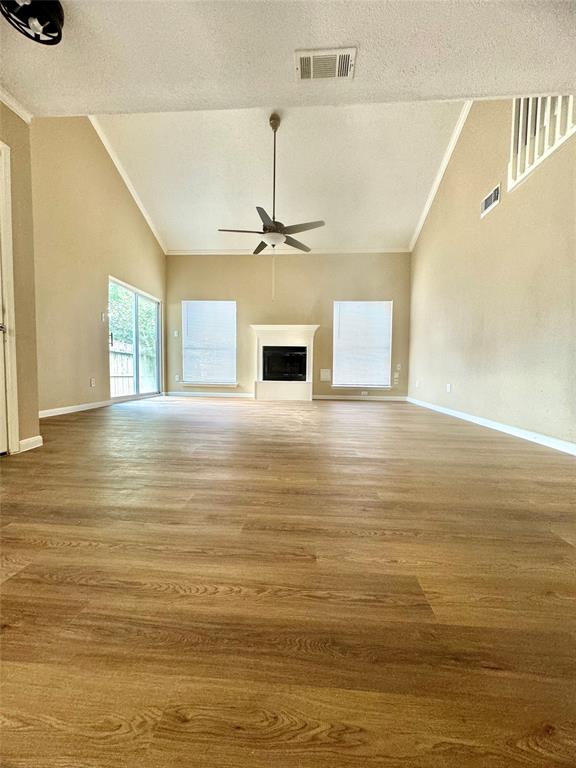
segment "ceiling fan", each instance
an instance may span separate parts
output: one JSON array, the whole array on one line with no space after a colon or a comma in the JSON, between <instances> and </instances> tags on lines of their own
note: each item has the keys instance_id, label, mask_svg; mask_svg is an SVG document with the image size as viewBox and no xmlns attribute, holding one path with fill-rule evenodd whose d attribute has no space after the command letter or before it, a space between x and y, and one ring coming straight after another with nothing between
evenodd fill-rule
<instances>
[{"instance_id":1,"label":"ceiling fan","mask_svg":"<svg viewBox=\"0 0 576 768\"><path fill-rule=\"evenodd\" d=\"M64 12L59 0L0 0L0 12L12 26L22 34L35 42L45 45L57 45L62 39L62 29L64 25Z\"/></svg>"},{"instance_id":2,"label":"ceiling fan","mask_svg":"<svg viewBox=\"0 0 576 768\"><path fill-rule=\"evenodd\" d=\"M252 253L257 254L264 250L268 245L274 247L283 243L305 252L310 252L310 248L290 235L324 226L325 222L321 220L286 226L275 218L276 186L276 133L280 124L280 116L274 112L268 119L274 135L273 164L273 186L272 217L261 207L255 207L262 222L262 230L219 229L218 231L225 232L247 233L258 234L262 236L262 240Z\"/></svg>"}]
</instances>

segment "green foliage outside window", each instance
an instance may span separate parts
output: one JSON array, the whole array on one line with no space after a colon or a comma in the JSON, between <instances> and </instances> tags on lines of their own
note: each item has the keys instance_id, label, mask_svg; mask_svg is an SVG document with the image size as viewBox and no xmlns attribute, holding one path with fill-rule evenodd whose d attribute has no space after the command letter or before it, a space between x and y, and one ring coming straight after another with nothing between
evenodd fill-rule
<instances>
[{"instance_id":1,"label":"green foliage outside window","mask_svg":"<svg viewBox=\"0 0 576 768\"><path fill-rule=\"evenodd\" d=\"M109 326L115 346L119 342L133 347L134 341L134 328L135 294L120 284L110 281L109 288ZM140 347L141 354L155 354L157 341L157 304L153 301L139 296L138 324Z\"/></svg>"},{"instance_id":2,"label":"green foliage outside window","mask_svg":"<svg viewBox=\"0 0 576 768\"><path fill-rule=\"evenodd\" d=\"M153 392L158 391L158 303L133 291L114 281L109 281L110 371L112 396ZM135 338L136 319L135 314L137 310L138 345ZM138 368L136 369L135 354L138 354ZM138 381L135 380L135 370L138 370Z\"/></svg>"}]
</instances>

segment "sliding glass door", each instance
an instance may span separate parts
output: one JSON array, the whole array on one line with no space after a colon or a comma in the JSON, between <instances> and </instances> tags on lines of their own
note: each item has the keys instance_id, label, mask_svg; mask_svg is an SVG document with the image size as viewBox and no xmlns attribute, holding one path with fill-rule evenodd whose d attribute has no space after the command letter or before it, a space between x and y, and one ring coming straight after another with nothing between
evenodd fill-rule
<instances>
[{"instance_id":1,"label":"sliding glass door","mask_svg":"<svg viewBox=\"0 0 576 768\"><path fill-rule=\"evenodd\" d=\"M159 307L158 302L137 293L136 297L137 307L137 315L138 393L143 394L159 392Z\"/></svg>"},{"instance_id":2,"label":"sliding glass door","mask_svg":"<svg viewBox=\"0 0 576 768\"><path fill-rule=\"evenodd\" d=\"M109 349L110 371L110 397L116 397L143 394L152 394L160 391L160 335L159 302L113 279L109 279Z\"/></svg>"}]
</instances>

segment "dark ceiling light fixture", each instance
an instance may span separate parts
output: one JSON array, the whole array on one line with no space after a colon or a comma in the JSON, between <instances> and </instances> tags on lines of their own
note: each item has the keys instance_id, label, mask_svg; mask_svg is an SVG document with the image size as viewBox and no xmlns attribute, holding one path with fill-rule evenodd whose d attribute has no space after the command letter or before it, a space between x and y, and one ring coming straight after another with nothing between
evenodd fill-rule
<instances>
[{"instance_id":1,"label":"dark ceiling light fixture","mask_svg":"<svg viewBox=\"0 0 576 768\"><path fill-rule=\"evenodd\" d=\"M280 116L274 112L268 120L274 136L273 149L273 185L272 208L272 218L261 206L256 208L262 223L262 230L251 230L219 229L218 231L225 232L248 233L261 235L261 241L252 253L257 254L262 251L269 245L274 248L282 243L305 252L310 252L311 248L290 236L293 234L314 229L325 225L324 221L315 221L286 226L275 218L276 208L276 133L280 125Z\"/></svg>"},{"instance_id":2,"label":"dark ceiling light fixture","mask_svg":"<svg viewBox=\"0 0 576 768\"><path fill-rule=\"evenodd\" d=\"M22 34L35 42L45 45L56 45L61 41L64 22L64 13L61 3L57 0L0 0L0 12L12 26Z\"/></svg>"}]
</instances>

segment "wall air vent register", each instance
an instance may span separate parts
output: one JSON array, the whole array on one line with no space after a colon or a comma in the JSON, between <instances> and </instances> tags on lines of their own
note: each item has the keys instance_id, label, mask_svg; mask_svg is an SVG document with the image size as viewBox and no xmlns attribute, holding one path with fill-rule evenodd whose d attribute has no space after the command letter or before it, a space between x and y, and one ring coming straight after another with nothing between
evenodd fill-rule
<instances>
[{"instance_id":1,"label":"wall air vent register","mask_svg":"<svg viewBox=\"0 0 576 768\"><path fill-rule=\"evenodd\" d=\"M340 48L336 49L310 50L299 50L295 52L296 75L298 80L335 79L352 79L354 75L356 48Z\"/></svg>"},{"instance_id":2,"label":"wall air vent register","mask_svg":"<svg viewBox=\"0 0 576 768\"><path fill-rule=\"evenodd\" d=\"M482 218L500 202L500 185L498 185L484 198L481 204L481 210L480 217Z\"/></svg>"}]
</instances>

